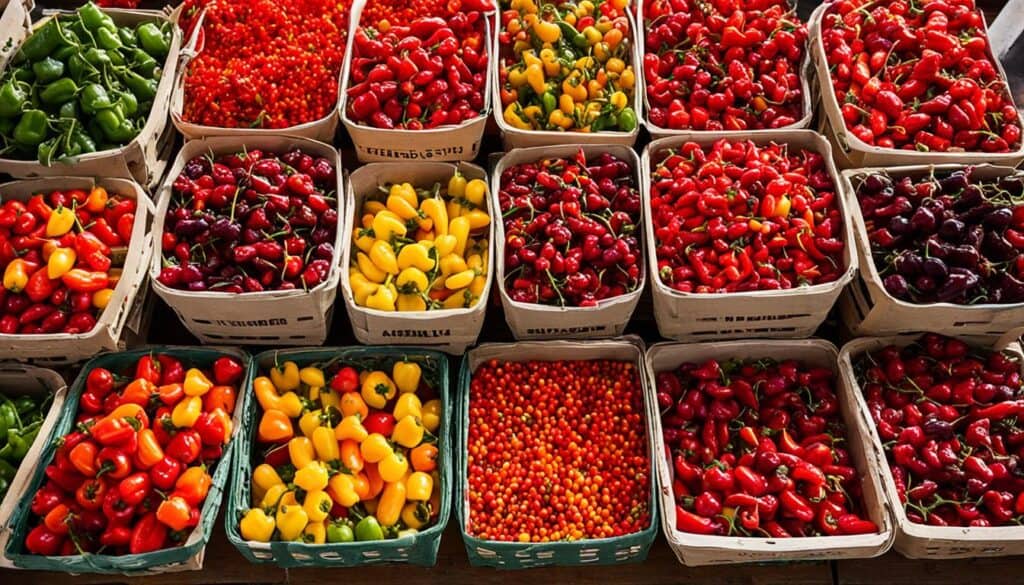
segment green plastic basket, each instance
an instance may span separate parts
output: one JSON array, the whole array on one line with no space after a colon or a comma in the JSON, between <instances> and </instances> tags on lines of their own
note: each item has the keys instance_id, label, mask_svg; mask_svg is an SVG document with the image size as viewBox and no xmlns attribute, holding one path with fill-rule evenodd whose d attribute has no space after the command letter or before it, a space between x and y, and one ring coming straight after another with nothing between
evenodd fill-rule
<instances>
[{"instance_id":1,"label":"green plastic basket","mask_svg":"<svg viewBox=\"0 0 1024 585\"><path fill-rule=\"evenodd\" d=\"M606 565L641 562L645 560L658 531L658 504L656 494L657 479L654 464L655 455L651 423L645 419L650 465L649 526L638 532L618 537L544 543L523 543L486 540L475 537L467 532L468 480L467 466L470 386L473 372L470 367L470 354L463 357L458 386L459 423L457 427L459 452L456 500L461 503L456 510L462 536L471 565L509 569L523 569L547 566L569 566ZM477 349L505 345L514 353L518 346L544 347L548 360L567 359L587 359L573 356L574 349L602 344L625 346L632 345L640 348L640 357L635 361L641 385L646 384L642 362L643 344L619 340L583 342L556 341L503 344L485 344ZM510 356L512 362L521 359Z\"/></svg>"},{"instance_id":2,"label":"green plastic basket","mask_svg":"<svg viewBox=\"0 0 1024 585\"><path fill-rule=\"evenodd\" d=\"M7 558L18 568L75 573L133 574L165 572L201 568L203 550L210 537L221 503L221 497L229 475L234 445L238 442L240 413L246 408L248 393L240 392L234 417L235 427L232 440L228 444L212 475L212 484L202 508L200 521L183 546L146 553L116 556L99 554L88 554L64 556L45 556L28 553L23 545L27 533L32 495L40 489L45 478L45 466L54 459L57 439L72 430L77 413L79 398L84 388L87 375L93 368L104 367L116 373L131 369L140 357L153 353L169 354L181 360L188 366L210 367L217 358L226 355L238 358L245 365L246 373L252 368L250 354L235 348L203 348L168 346L153 346L122 352L101 354L86 363L72 387L60 417L49 436L39 461L46 463L38 466L30 480L26 496L19 502L12 515L11 522L12 534L4 552Z\"/></svg>"},{"instance_id":3,"label":"green plastic basket","mask_svg":"<svg viewBox=\"0 0 1024 585\"><path fill-rule=\"evenodd\" d=\"M436 371L438 391L443 407L438 436L441 501L441 508L436 524L412 536L398 539L362 542L313 544L298 542L255 542L242 539L239 528L240 519L250 507L252 452L255 441L254 429L258 423L258 402L253 400L246 406L233 467L234 471L225 519L225 528L229 540L250 562L275 564L284 568L354 566L384 563L406 563L424 566L434 566L442 534L447 523L451 505L452 459L449 436L450 408L447 357L438 351L408 347L350 347L346 348L302 348L264 352L256 356L246 387L246 392L251 392L252 383L260 370L271 367L277 359L294 361L300 366L331 360L341 364L389 370L396 359L408 359L420 362L427 376L428 367Z\"/></svg>"}]
</instances>

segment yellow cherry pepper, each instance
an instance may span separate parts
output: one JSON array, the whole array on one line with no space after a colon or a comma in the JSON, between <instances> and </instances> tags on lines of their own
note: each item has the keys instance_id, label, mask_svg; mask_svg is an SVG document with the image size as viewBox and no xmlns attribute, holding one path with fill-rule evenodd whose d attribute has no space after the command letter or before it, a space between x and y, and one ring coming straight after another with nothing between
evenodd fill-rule
<instances>
[{"instance_id":1,"label":"yellow cherry pepper","mask_svg":"<svg viewBox=\"0 0 1024 585\"><path fill-rule=\"evenodd\" d=\"M312 388L321 388L325 386L326 382L324 372L319 368L310 366L300 369L299 376L301 382Z\"/></svg>"},{"instance_id":2,"label":"yellow cherry pepper","mask_svg":"<svg viewBox=\"0 0 1024 585\"><path fill-rule=\"evenodd\" d=\"M335 391L327 387L321 389L319 396L321 404L324 409L334 408L339 410L340 402L340 395Z\"/></svg>"},{"instance_id":3,"label":"yellow cherry pepper","mask_svg":"<svg viewBox=\"0 0 1024 585\"><path fill-rule=\"evenodd\" d=\"M248 541L261 542L269 542L273 535L276 525L274 518L267 515L262 508L252 508L243 517L240 522L239 527L242 538Z\"/></svg>"},{"instance_id":4,"label":"yellow cherry pepper","mask_svg":"<svg viewBox=\"0 0 1024 585\"><path fill-rule=\"evenodd\" d=\"M58 248L51 253L47 262L47 275L51 280L59 278L73 268L77 257L75 251L71 248Z\"/></svg>"},{"instance_id":5,"label":"yellow cherry pepper","mask_svg":"<svg viewBox=\"0 0 1024 585\"><path fill-rule=\"evenodd\" d=\"M430 253L428 248L420 243L405 245L399 252L397 258L397 265L400 270L404 270L410 268L415 268L423 272L427 272L433 269L436 261L430 257Z\"/></svg>"},{"instance_id":6,"label":"yellow cherry pepper","mask_svg":"<svg viewBox=\"0 0 1024 585\"><path fill-rule=\"evenodd\" d=\"M350 282L353 293L353 297L356 303L361 306L365 306L367 298L377 290L378 284L370 281L360 272L350 273Z\"/></svg>"},{"instance_id":7,"label":"yellow cherry pepper","mask_svg":"<svg viewBox=\"0 0 1024 585\"><path fill-rule=\"evenodd\" d=\"M401 520L408 528L415 529L421 528L430 521L430 510L424 503L420 502L410 501L403 508L401 515Z\"/></svg>"},{"instance_id":8,"label":"yellow cherry pepper","mask_svg":"<svg viewBox=\"0 0 1024 585\"><path fill-rule=\"evenodd\" d=\"M561 30L556 23L540 20L533 27L533 31L543 43L556 43L561 37Z\"/></svg>"},{"instance_id":9,"label":"yellow cherry pepper","mask_svg":"<svg viewBox=\"0 0 1024 585\"><path fill-rule=\"evenodd\" d=\"M447 233L449 220L446 206L443 200L439 198L432 197L423 200L420 205L420 209L424 215L432 221L436 235L441 236ZM451 188L449 186L449 195L453 196L451 192Z\"/></svg>"},{"instance_id":10,"label":"yellow cherry pepper","mask_svg":"<svg viewBox=\"0 0 1024 585\"><path fill-rule=\"evenodd\" d=\"M449 224L449 233L455 236L456 242L454 253L461 256L464 254L466 245L470 231L470 223L467 217L461 216L451 220Z\"/></svg>"},{"instance_id":11,"label":"yellow cherry pepper","mask_svg":"<svg viewBox=\"0 0 1024 585\"><path fill-rule=\"evenodd\" d=\"M288 444L288 451L291 464L299 471L311 463L315 461L315 453L313 443L309 438L303 437L293 437Z\"/></svg>"},{"instance_id":12,"label":"yellow cherry pepper","mask_svg":"<svg viewBox=\"0 0 1024 585\"><path fill-rule=\"evenodd\" d=\"M274 486L285 485L277 472L271 465L265 463L256 467L253 471L253 484L260 489L267 493Z\"/></svg>"},{"instance_id":13,"label":"yellow cherry pepper","mask_svg":"<svg viewBox=\"0 0 1024 585\"><path fill-rule=\"evenodd\" d=\"M302 506L296 505L283 505L278 508L276 516L276 524L281 540L286 541L293 541L299 539L308 522L308 516Z\"/></svg>"},{"instance_id":14,"label":"yellow cherry pepper","mask_svg":"<svg viewBox=\"0 0 1024 585\"><path fill-rule=\"evenodd\" d=\"M430 474L420 471L416 471L409 475L406 481L406 496L408 500L428 501L433 490L433 479Z\"/></svg>"},{"instance_id":15,"label":"yellow cherry pepper","mask_svg":"<svg viewBox=\"0 0 1024 585\"><path fill-rule=\"evenodd\" d=\"M171 420L175 427L182 428L189 428L193 426L203 412L203 405L202 398L198 396L190 396L181 400L173 409L171 415Z\"/></svg>"},{"instance_id":16,"label":"yellow cherry pepper","mask_svg":"<svg viewBox=\"0 0 1024 585\"><path fill-rule=\"evenodd\" d=\"M408 181L400 184L392 184L389 190L389 195L396 195L400 197L411 206L415 208L418 202L418 197L415 189Z\"/></svg>"},{"instance_id":17,"label":"yellow cherry pepper","mask_svg":"<svg viewBox=\"0 0 1024 585\"><path fill-rule=\"evenodd\" d=\"M314 490L307 493L303 503L303 507L311 523L317 523L321 522L327 518L331 509L333 506L333 502L330 496L323 490Z\"/></svg>"},{"instance_id":18,"label":"yellow cherry pepper","mask_svg":"<svg viewBox=\"0 0 1024 585\"><path fill-rule=\"evenodd\" d=\"M184 392L186 396L204 396L214 385L206 376L202 371L196 368L190 368L186 373L183 385Z\"/></svg>"},{"instance_id":19,"label":"yellow cherry pepper","mask_svg":"<svg viewBox=\"0 0 1024 585\"><path fill-rule=\"evenodd\" d=\"M68 233L74 225L76 220L76 216L73 210L67 207L59 206L52 211L46 225L45 233L47 237L59 237Z\"/></svg>"},{"instance_id":20,"label":"yellow cherry pepper","mask_svg":"<svg viewBox=\"0 0 1024 585\"><path fill-rule=\"evenodd\" d=\"M397 361L392 368L392 376L395 384L400 392L405 393L414 393L418 389L422 371L420 366L416 362L408 361Z\"/></svg>"},{"instance_id":21,"label":"yellow cherry pepper","mask_svg":"<svg viewBox=\"0 0 1024 585\"><path fill-rule=\"evenodd\" d=\"M423 311L427 310L426 302L420 294L399 294L397 301L397 310L401 312L408 312Z\"/></svg>"},{"instance_id":22,"label":"yellow cherry pepper","mask_svg":"<svg viewBox=\"0 0 1024 585\"><path fill-rule=\"evenodd\" d=\"M530 129L531 125L520 116L522 109L518 102L511 102L505 109L503 113L503 118L505 122L514 128L521 129Z\"/></svg>"},{"instance_id":23,"label":"yellow cherry pepper","mask_svg":"<svg viewBox=\"0 0 1024 585\"><path fill-rule=\"evenodd\" d=\"M485 200L487 193L487 186L486 182L480 179L474 179L466 184L465 199L475 206L482 207L485 205Z\"/></svg>"},{"instance_id":24,"label":"yellow cherry pepper","mask_svg":"<svg viewBox=\"0 0 1024 585\"><path fill-rule=\"evenodd\" d=\"M396 280L396 285L399 292L404 294L423 293L429 291L429 282L425 273L416 267L409 267L401 271Z\"/></svg>"},{"instance_id":25,"label":"yellow cherry pepper","mask_svg":"<svg viewBox=\"0 0 1024 585\"><path fill-rule=\"evenodd\" d=\"M286 392L298 389L300 384L299 369L296 363L292 361L287 361L282 364L275 365L270 371L270 378L278 392Z\"/></svg>"},{"instance_id":26,"label":"yellow cherry pepper","mask_svg":"<svg viewBox=\"0 0 1024 585\"><path fill-rule=\"evenodd\" d=\"M473 270L468 269L449 276L445 281L445 287L451 290L461 289L469 286L472 281L475 278L476 274Z\"/></svg>"},{"instance_id":27,"label":"yellow cherry pepper","mask_svg":"<svg viewBox=\"0 0 1024 585\"><path fill-rule=\"evenodd\" d=\"M293 430L291 422L289 418L283 411L276 409L270 409L263 412L258 428L258 436L261 442L273 442L275 443L287 441L293 436Z\"/></svg>"},{"instance_id":28,"label":"yellow cherry pepper","mask_svg":"<svg viewBox=\"0 0 1024 585\"><path fill-rule=\"evenodd\" d=\"M382 480L386 482L393 482L402 480L408 471L409 467L408 460L401 451L393 451L388 454L378 463L377 468L379 474Z\"/></svg>"},{"instance_id":29,"label":"yellow cherry pepper","mask_svg":"<svg viewBox=\"0 0 1024 585\"><path fill-rule=\"evenodd\" d=\"M328 474L327 470L321 462L312 461L295 471L294 484L305 491L323 490L328 485Z\"/></svg>"},{"instance_id":30,"label":"yellow cherry pepper","mask_svg":"<svg viewBox=\"0 0 1024 585\"><path fill-rule=\"evenodd\" d=\"M474 299L480 299L483 295L484 289L486 286L486 277L482 275L477 275L470 285L469 289L471 294Z\"/></svg>"},{"instance_id":31,"label":"yellow cherry pepper","mask_svg":"<svg viewBox=\"0 0 1024 585\"><path fill-rule=\"evenodd\" d=\"M456 253L452 253L442 258L441 263L441 270L444 275L451 275L468 270L468 267L464 257L460 254Z\"/></svg>"},{"instance_id":32,"label":"yellow cherry pepper","mask_svg":"<svg viewBox=\"0 0 1024 585\"><path fill-rule=\"evenodd\" d=\"M395 384L384 371L373 371L366 377L361 386L361 395L365 402L372 408L383 409L387 402L395 396L397 389Z\"/></svg>"},{"instance_id":33,"label":"yellow cherry pepper","mask_svg":"<svg viewBox=\"0 0 1024 585\"><path fill-rule=\"evenodd\" d=\"M326 523L322 520L317 522L311 521L304 529L302 535L302 542L309 544L319 545L326 543Z\"/></svg>"},{"instance_id":34,"label":"yellow cherry pepper","mask_svg":"<svg viewBox=\"0 0 1024 585\"><path fill-rule=\"evenodd\" d=\"M394 525L398 522L402 510L406 501L405 486L404 482L398 481L386 483L378 502L375 515L380 524L385 527L389 527Z\"/></svg>"},{"instance_id":35,"label":"yellow cherry pepper","mask_svg":"<svg viewBox=\"0 0 1024 585\"><path fill-rule=\"evenodd\" d=\"M378 463L394 451L385 437L378 433L372 433L360 445L360 453L365 461L369 463Z\"/></svg>"},{"instance_id":36,"label":"yellow cherry pepper","mask_svg":"<svg viewBox=\"0 0 1024 585\"><path fill-rule=\"evenodd\" d=\"M417 417L411 415L407 415L398 422L393 429L391 439L398 444L407 448L412 448L418 445L422 442L424 435L424 428L421 420Z\"/></svg>"},{"instance_id":37,"label":"yellow cherry pepper","mask_svg":"<svg viewBox=\"0 0 1024 585\"><path fill-rule=\"evenodd\" d=\"M28 271L29 267L28 263L24 260L20 258L16 258L8 263L3 276L3 285L6 290L13 293L19 293L23 291L28 281L29 277Z\"/></svg>"},{"instance_id":38,"label":"yellow cherry pepper","mask_svg":"<svg viewBox=\"0 0 1024 585\"><path fill-rule=\"evenodd\" d=\"M407 392L400 395L397 400L393 412L394 420L401 420L408 415L418 417L422 417L422 404L415 392Z\"/></svg>"},{"instance_id":39,"label":"yellow cherry pepper","mask_svg":"<svg viewBox=\"0 0 1024 585\"><path fill-rule=\"evenodd\" d=\"M344 417L334 429L334 433L335 439L339 441L347 439L352 439L358 442L362 442L368 437L369 433L361 422L360 414L353 414Z\"/></svg>"},{"instance_id":40,"label":"yellow cherry pepper","mask_svg":"<svg viewBox=\"0 0 1024 585\"><path fill-rule=\"evenodd\" d=\"M527 81L533 91L538 95L542 95L547 91L547 87L545 80L543 68L541 64L537 63L533 63L526 68Z\"/></svg>"},{"instance_id":41,"label":"yellow cherry pepper","mask_svg":"<svg viewBox=\"0 0 1024 585\"><path fill-rule=\"evenodd\" d=\"M356 491L353 476L343 473L339 473L330 478L328 491L335 502L346 507L351 507L360 501L360 497Z\"/></svg>"},{"instance_id":42,"label":"yellow cherry pepper","mask_svg":"<svg viewBox=\"0 0 1024 585\"><path fill-rule=\"evenodd\" d=\"M383 311L396 311L397 290L388 282L378 286L377 290L366 299L366 307Z\"/></svg>"},{"instance_id":43,"label":"yellow cherry pepper","mask_svg":"<svg viewBox=\"0 0 1024 585\"><path fill-rule=\"evenodd\" d=\"M405 224L399 216L390 211L386 210L377 213L374 217L372 224L374 235L378 240L390 241L395 237L404 237L407 233L407 229Z\"/></svg>"},{"instance_id":44,"label":"yellow cherry pepper","mask_svg":"<svg viewBox=\"0 0 1024 585\"><path fill-rule=\"evenodd\" d=\"M440 399L434 399L423 404L422 411L422 424L428 431L432 433L436 432L439 426L443 408Z\"/></svg>"},{"instance_id":45,"label":"yellow cherry pepper","mask_svg":"<svg viewBox=\"0 0 1024 585\"><path fill-rule=\"evenodd\" d=\"M338 442L334 435L334 431L328 427L320 426L314 432L312 438L313 445L318 458L322 461L329 462L339 459L339 447Z\"/></svg>"},{"instance_id":46,"label":"yellow cherry pepper","mask_svg":"<svg viewBox=\"0 0 1024 585\"><path fill-rule=\"evenodd\" d=\"M369 255L370 259L377 268L385 272L396 276L399 272L397 260L394 250L391 245L384 241L378 240L371 248Z\"/></svg>"}]
</instances>

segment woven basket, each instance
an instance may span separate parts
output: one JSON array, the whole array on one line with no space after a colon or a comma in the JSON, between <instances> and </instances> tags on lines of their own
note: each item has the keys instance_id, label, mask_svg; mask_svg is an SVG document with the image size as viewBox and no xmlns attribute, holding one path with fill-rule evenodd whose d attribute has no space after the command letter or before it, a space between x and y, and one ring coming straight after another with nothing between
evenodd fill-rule
<instances>
[{"instance_id":1,"label":"woven basket","mask_svg":"<svg viewBox=\"0 0 1024 585\"><path fill-rule=\"evenodd\" d=\"M436 375L438 391L443 407L439 431L439 468L441 476L441 509L436 523L411 537L389 540L341 543L311 544L299 542L256 542L243 539L239 529L240 519L250 507L252 458L259 407L257 401L251 401L246 407L233 466L234 470L225 518L225 528L229 541L252 563L272 563L285 568L351 566L385 563L406 563L424 566L435 566L441 537L448 519L451 503L452 459L450 443L448 438L451 402L448 391L448 365L446 356L438 351L415 348L381 347L353 348L308 348L265 352L257 355L245 390L250 393L253 381L260 371L270 367L279 359L295 361L301 367L312 363L333 360L337 363L357 366L390 369L395 361L405 358L420 362L425 376Z\"/></svg>"},{"instance_id":2,"label":"woven basket","mask_svg":"<svg viewBox=\"0 0 1024 585\"><path fill-rule=\"evenodd\" d=\"M29 527L31 497L27 495L20 501L12 514L10 525L13 533L3 552L17 568L75 573L131 574L158 573L198 569L202 567L203 554L220 507L222 494L228 478L234 447L238 437L240 413L246 410L249 392L241 391L238 398L238 405L234 414L234 429L232 439L225 448L222 458L213 469L212 484L202 507L200 523L195 527L183 546L146 553L115 556L99 554L89 554L65 556L46 556L29 554L23 546ZM186 366L210 367L217 358L226 355L242 360L247 372L251 367L250 355L235 348L205 348L153 346L125 352L102 354L87 362L73 385L60 417L49 436L39 460L48 464L53 459L58 439L73 429L78 409L78 401L83 391L88 372L100 366L119 374L133 367L138 359L151 353L167 354L182 360ZM38 465L29 482L26 494L33 494L40 489L45 478L45 465Z\"/></svg>"}]
</instances>

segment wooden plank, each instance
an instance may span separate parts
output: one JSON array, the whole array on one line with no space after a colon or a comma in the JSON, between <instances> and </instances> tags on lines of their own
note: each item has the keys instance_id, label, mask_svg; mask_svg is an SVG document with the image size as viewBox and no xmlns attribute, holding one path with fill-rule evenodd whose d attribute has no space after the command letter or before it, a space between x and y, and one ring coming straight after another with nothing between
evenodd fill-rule
<instances>
[{"instance_id":1,"label":"wooden plank","mask_svg":"<svg viewBox=\"0 0 1024 585\"><path fill-rule=\"evenodd\" d=\"M987 585L1008 585L1021 583L1021 569L1024 558L1018 557L944 560L940 561L907 559L894 552L890 552L882 557L868 561L841 561L837 563L837 585L868 585L920 583L930 585L960 585L964 583L983 583Z\"/></svg>"}]
</instances>

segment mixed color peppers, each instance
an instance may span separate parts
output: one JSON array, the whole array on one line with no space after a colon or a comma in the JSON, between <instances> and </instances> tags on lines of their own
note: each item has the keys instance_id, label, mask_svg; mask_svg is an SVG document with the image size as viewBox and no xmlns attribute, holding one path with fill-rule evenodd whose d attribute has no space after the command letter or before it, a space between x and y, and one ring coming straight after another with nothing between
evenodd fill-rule
<instances>
[{"instance_id":1,"label":"mixed color peppers","mask_svg":"<svg viewBox=\"0 0 1024 585\"><path fill-rule=\"evenodd\" d=\"M35 159L47 165L56 160L120 147L133 140L145 124L154 103L163 67L171 46L172 25L165 21L145 21L134 27L117 25L110 16L90 2L73 13L51 18L33 32L19 49L0 81L0 136L3 140L2 154L10 158Z\"/></svg>"},{"instance_id":2,"label":"mixed color peppers","mask_svg":"<svg viewBox=\"0 0 1024 585\"><path fill-rule=\"evenodd\" d=\"M794 360L709 360L702 363L685 363L673 370L656 373L656 395L662 418L663 435L673 473L672 490L675 501L676 530L706 535L778 538L878 533L878 525L866 518L860 476L845 446L846 428L841 419L833 372L826 368L810 366Z\"/></svg>"},{"instance_id":3,"label":"mixed color peppers","mask_svg":"<svg viewBox=\"0 0 1024 585\"><path fill-rule=\"evenodd\" d=\"M1017 471L1017 463L1024 454L1024 433L1016 423L1024 413L1020 356L974 348L959 340L928 333L903 348L891 345L853 357L856 377L886 457L893 482L907 518L914 523L936 526L1018 526L1024 518L1024 481Z\"/></svg>"},{"instance_id":4,"label":"mixed color peppers","mask_svg":"<svg viewBox=\"0 0 1024 585\"><path fill-rule=\"evenodd\" d=\"M899 0L877 3L870 0L843 0L830 5L822 19L821 35L831 79L820 81L832 84L846 129L866 144L884 148L933 152L966 151L999 153L1021 148L1021 122L1006 83L992 55L984 27L984 17L973 0Z\"/></svg>"},{"instance_id":5,"label":"mixed color peppers","mask_svg":"<svg viewBox=\"0 0 1024 585\"><path fill-rule=\"evenodd\" d=\"M804 149L792 154L788 145L772 143L759 146L750 141L723 138L706 147L689 141L679 147L652 153L651 208L659 279L674 290L685 293L719 293L787 289L836 281L844 272L844 224L835 187L822 155Z\"/></svg>"},{"instance_id":6,"label":"mixed color peppers","mask_svg":"<svg viewBox=\"0 0 1024 585\"><path fill-rule=\"evenodd\" d=\"M641 203L634 172L629 163L608 153L602 153L589 162L581 150L572 159L552 158L510 166L503 171L500 180L499 202L505 229L505 266L504 285L510 298L517 302L586 307L597 306L598 302L635 291L641 285L643 264L637 232L641 214Z\"/></svg>"},{"instance_id":7,"label":"mixed color peppers","mask_svg":"<svg viewBox=\"0 0 1024 585\"><path fill-rule=\"evenodd\" d=\"M709 2L698 0L643 0L646 37L643 64L649 120L656 127L678 130L686 129L714 131L781 128L795 124L804 116L801 65L805 57L808 32L788 0L716 0Z\"/></svg>"},{"instance_id":8,"label":"mixed color peppers","mask_svg":"<svg viewBox=\"0 0 1024 585\"><path fill-rule=\"evenodd\" d=\"M134 227L137 205L136 199L108 192L104 187L96 186L90 190L70 189L34 195L26 201L10 199L0 205L0 268L4 272L0 293L0 334L20 334L87 333L93 329L115 293Z\"/></svg>"},{"instance_id":9,"label":"mixed color peppers","mask_svg":"<svg viewBox=\"0 0 1024 585\"><path fill-rule=\"evenodd\" d=\"M628 0L583 0L579 2L540 0L511 0L502 2L501 27L499 34L500 57L498 82L504 122L515 129L578 132L631 132L637 128L637 114L632 107L637 75L633 68L633 45L629 20L627 16Z\"/></svg>"},{"instance_id":10,"label":"mixed color peppers","mask_svg":"<svg viewBox=\"0 0 1024 585\"><path fill-rule=\"evenodd\" d=\"M915 179L907 175L895 180L883 172L862 177L856 193L870 243L873 261L887 292L898 299L915 303L1000 304L1024 302L1024 173L986 179L976 178L974 168L968 167L949 173L930 173Z\"/></svg>"},{"instance_id":11,"label":"mixed color peppers","mask_svg":"<svg viewBox=\"0 0 1024 585\"><path fill-rule=\"evenodd\" d=\"M528 543L551 542L618 537L645 530L651 524L651 471L645 427L643 397L638 369L631 362L606 360L512 362L492 359L477 366L470 383L467 440L467 533L479 539Z\"/></svg>"},{"instance_id":12,"label":"mixed color peppers","mask_svg":"<svg viewBox=\"0 0 1024 585\"><path fill-rule=\"evenodd\" d=\"M333 115L338 102L339 78L344 57L351 1L346 0L186 0L182 9L181 28L189 34L202 13L202 51L187 64L182 118L187 122L209 126L232 128L286 128L316 121Z\"/></svg>"},{"instance_id":13,"label":"mixed color peppers","mask_svg":"<svg viewBox=\"0 0 1024 585\"><path fill-rule=\"evenodd\" d=\"M200 520L200 512L212 484L212 475L232 434L232 416L245 368L240 360L223 355L211 364L191 363L172 354L146 354L120 372L96 366L83 375L85 380L73 429L60 438L53 460L46 464L45 481L32 498L25 548L30 554L60 556L102 552L107 555L139 554L182 545Z\"/></svg>"},{"instance_id":14,"label":"mixed color peppers","mask_svg":"<svg viewBox=\"0 0 1024 585\"><path fill-rule=\"evenodd\" d=\"M164 263L158 280L165 286L182 290L245 293L273 290L309 290L326 281L333 267L338 218L337 171L332 161L322 157L315 157L296 149L282 154L248 148L243 152L215 157L198 156L188 162L174 182L161 240Z\"/></svg>"},{"instance_id":15,"label":"mixed color peppers","mask_svg":"<svg viewBox=\"0 0 1024 585\"><path fill-rule=\"evenodd\" d=\"M0 501L3 500L15 476L22 461L38 435L52 399L52 395L48 394L40 396L22 395L11 398L0 393Z\"/></svg>"},{"instance_id":16,"label":"mixed color peppers","mask_svg":"<svg viewBox=\"0 0 1024 585\"><path fill-rule=\"evenodd\" d=\"M456 172L444 188L437 182L430 188L418 188L409 183L381 185L379 189L381 196L372 195L364 200L358 223L353 232L353 252L349 275L353 298L357 305L381 311L420 311L471 307L480 302L486 285L489 262L488 235L489 224L487 183L479 178L470 180Z\"/></svg>"},{"instance_id":17,"label":"mixed color peppers","mask_svg":"<svg viewBox=\"0 0 1024 585\"><path fill-rule=\"evenodd\" d=\"M292 541L316 544L392 539L411 535L436 523L440 510L441 482L438 470L438 433L443 413L434 370L414 359L372 359L364 363L347 363L345 359L299 366L294 360L276 364L266 374L255 379L252 387L261 409L256 446L263 451L255 456L252 477L252 507L239 519L242 538L255 542Z\"/></svg>"}]
</instances>

